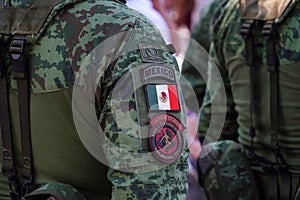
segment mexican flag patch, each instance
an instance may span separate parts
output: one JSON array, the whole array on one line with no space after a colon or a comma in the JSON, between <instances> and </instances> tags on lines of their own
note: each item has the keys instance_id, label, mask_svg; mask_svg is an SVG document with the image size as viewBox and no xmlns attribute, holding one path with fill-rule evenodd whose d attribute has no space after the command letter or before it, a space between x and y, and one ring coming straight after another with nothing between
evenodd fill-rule
<instances>
[{"instance_id":1,"label":"mexican flag patch","mask_svg":"<svg viewBox=\"0 0 300 200\"><path fill-rule=\"evenodd\" d=\"M148 106L149 110L160 110L179 111L180 107L178 97L177 85L173 84L164 85L160 85L148 84L150 85L146 85L147 99Z\"/></svg>"}]
</instances>

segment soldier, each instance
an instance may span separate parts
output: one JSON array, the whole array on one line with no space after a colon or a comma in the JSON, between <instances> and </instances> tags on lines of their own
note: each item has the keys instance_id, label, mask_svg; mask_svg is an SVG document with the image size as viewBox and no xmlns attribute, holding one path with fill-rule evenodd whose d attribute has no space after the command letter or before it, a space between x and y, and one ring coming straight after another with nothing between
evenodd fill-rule
<instances>
[{"instance_id":1,"label":"soldier","mask_svg":"<svg viewBox=\"0 0 300 200\"><path fill-rule=\"evenodd\" d=\"M298 18L300 9L299 1L265 1L230 0L222 2L221 6L215 12L213 21L212 42L210 55L222 76L222 83L216 81L212 64L208 68L208 90L204 99L203 108L200 114L200 125L213 114L218 115L226 110L226 120L222 131L233 130L231 125L237 123L238 142L245 147L251 166L259 193L260 199L299 199L299 190L300 162L298 154L300 153L299 142L300 132L298 124L300 119L298 101L300 97L298 92L299 72L298 66L299 60L299 42L298 31L300 27ZM227 102L226 107L217 109L212 114L211 107L212 103L218 96L222 89L221 84L225 86ZM227 192L239 189L236 184L222 186ZM238 197L246 199L254 199L249 193L237 194ZM234 170L221 172L225 176L232 174ZM201 129L208 129L208 125ZM241 174L237 170L234 174Z\"/></svg>"},{"instance_id":2,"label":"soldier","mask_svg":"<svg viewBox=\"0 0 300 200\"><path fill-rule=\"evenodd\" d=\"M1 1L0 31L1 35L1 58L0 99L1 139L2 153L0 163L3 172L0 176L0 199L68 199L185 199L187 192L187 159L188 155L186 134L185 111L178 79L179 69L173 56L157 29L141 14L126 7L125 2L116 0L80 1L42 1L38 0L20 1Z\"/></svg>"}]
</instances>

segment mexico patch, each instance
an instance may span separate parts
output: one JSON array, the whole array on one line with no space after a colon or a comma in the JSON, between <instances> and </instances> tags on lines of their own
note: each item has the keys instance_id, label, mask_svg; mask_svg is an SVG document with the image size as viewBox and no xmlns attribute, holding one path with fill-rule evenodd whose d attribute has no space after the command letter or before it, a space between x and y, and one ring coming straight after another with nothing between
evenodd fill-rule
<instances>
[{"instance_id":1,"label":"mexico patch","mask_svg":"<svg viewBox=\"0 0 300 200\"><path fill-rule=\"evenodd\" d=\"M145 82L151 79L155 79L159 78L167 80L172 82L176 82L175 75L175 73L174 69L171 68L163 65L147 65L149 66L144 67L141 72L142 74L143 82Z\"/></svg>"},{"instance_id":2,"label":"mexico patch","mask_svg":"<svg viewBox=\"0 0 300 200\"><path fill-rule=\"evenodd\" d=\"M180 107L178 95L177 86L176 84L170 84L162 85L150 84L146 86L147 102L149 111L157 111L161 110L170 111L179 111Z\"/></svg>"},{"instance_id":3,"label":"mexico patch","mask_svg":"<svg viewBox=\"0 0 300 200\"><path fill-rule=\"evenodd\" d=\"M159 160L165 163L171 163L177 160L180 156L182 152L183 148L183 139L182 135L183 127L182 123L176 118L174 116L167 114L160 114L151 118L150 126L149 145L151 149L154 156Z\"/></svg>"}]
</instances>

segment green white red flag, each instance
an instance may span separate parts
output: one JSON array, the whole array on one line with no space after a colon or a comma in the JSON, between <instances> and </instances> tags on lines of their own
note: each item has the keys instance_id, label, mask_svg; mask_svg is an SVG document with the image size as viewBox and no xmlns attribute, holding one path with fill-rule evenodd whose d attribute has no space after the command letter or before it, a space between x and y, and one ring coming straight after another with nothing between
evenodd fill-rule
<instances>
[{"instance_id":1,"label":"green white red flag","mask_svg":"<svg viewBox=\"0 0 300 200\"><path fill-rule=\"evenodd\" d=\"M176 111L180 110L180 107L178 98L177 85L173 84L163 85L158 85L150 84L146 86L147 94L147 98L148 102L149 110L165 110Z\"/></svg>"}]
</instances>

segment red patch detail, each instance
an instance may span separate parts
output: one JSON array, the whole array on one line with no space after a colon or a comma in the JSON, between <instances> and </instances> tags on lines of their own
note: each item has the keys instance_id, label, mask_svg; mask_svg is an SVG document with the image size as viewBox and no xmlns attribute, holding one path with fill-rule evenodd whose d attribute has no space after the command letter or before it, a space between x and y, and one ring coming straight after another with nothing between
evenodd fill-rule
<instances>
[{"instance_id":1,"label":"red patch detail","mask_svg":"<svg viewBox=\"0 0 300 200\"><path fill-rule=\"evenodd\" d=\"M182 123L176 118L174 116L167 114L160 114L151 118L150 127L149 144L154 156L159 160L165 163L171 163L177 160L180 156L183 149L183 139L182 135L183 127Z\"/></svg>"}]
</instances>

